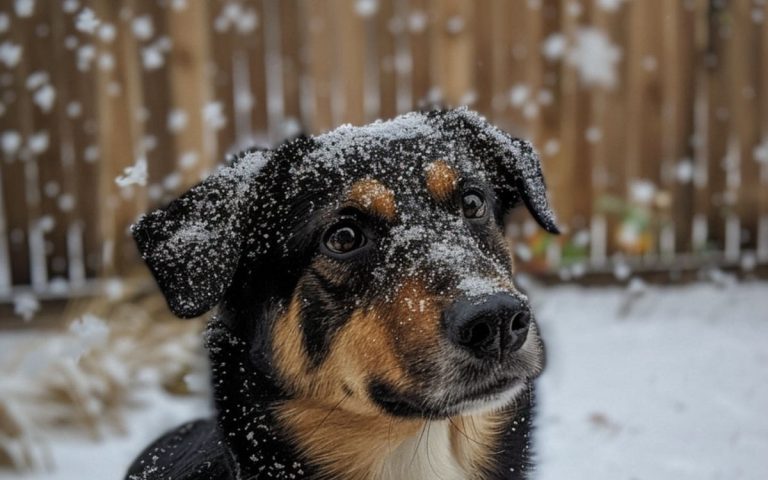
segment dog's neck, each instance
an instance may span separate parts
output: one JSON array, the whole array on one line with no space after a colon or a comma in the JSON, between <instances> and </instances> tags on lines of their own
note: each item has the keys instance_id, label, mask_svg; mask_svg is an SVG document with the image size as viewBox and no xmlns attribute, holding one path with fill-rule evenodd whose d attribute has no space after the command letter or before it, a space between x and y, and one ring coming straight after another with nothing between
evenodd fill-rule
<instances>
[{"instance_id":1,"label":"dog's neck","mask_svg":"<svg viewBox=\"0 0 768 480\"><path fill-rule=\"evenodd\" d=\"M482 472L488 472L498 447L498 441L506 426L509 412L481 414L440 420L402 419L386 416L366 416L344 411L305 400L291 400L281 404L276 410L278 419L298 445L305 456L317 462L324 474L331 478L370 480L434 479L453 480L464 480L472 478L487 478Z\"/></svg>"},{"instance_id":2,"label":"dog's neck","mask_svg":"<svg viewBox=\"0 0 768 480\"><path fill-rule=\"evenodd\" d=\"M239 478L259 478L265 470L278 478L396 479L463 479L522 479L527 466L529 397L521 400L519 412L510 409L494 414L481 414L441 420L397 419L386 416L368 416L336 411L333 407L306 400L292 399L282 394L271 374L254 363L251 346L222 322L214 319L209 326L207 340L211 361L218 425Z\"/></svg>"}]
</instances>

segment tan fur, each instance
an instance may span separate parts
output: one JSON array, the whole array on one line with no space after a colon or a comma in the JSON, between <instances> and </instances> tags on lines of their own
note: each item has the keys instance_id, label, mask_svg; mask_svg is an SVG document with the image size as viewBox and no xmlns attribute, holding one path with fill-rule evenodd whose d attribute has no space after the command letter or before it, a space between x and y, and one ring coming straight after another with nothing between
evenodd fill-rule
<instances>
[{"instance_id":1,"label":"tan fur","mask_svg":"<svg viewBox=\"0 0 768 480\"><path fill-rule=\"evenodd\" d=\"M373 179L363 179L354 183L351 187L347 198L358 207L384 219L391 222L395 220L397 212L394 193L377 180Z\"/></svg>"},{"instance_id":2,"label":"tan fur","mask_svg":"<svg viewBox=\"0 0 768 480\"><path fill-rule=\"evenodd\" d=\"M305 455L317 463L328 478L344 480L460 480L477 478L477 472L487 468L490 455L498 446L496 442L503 420L503 415L491 413L428 422L421 419L400 419L379 414L363 415L308 400L290 400L276 408L277 418ZM413 472L417 476L405 477L403 471Z\"/></svg>"},{"instance_id":3,"label":"tan fur","mask_svg":"<svg viewBox=\"0 0 768 480\"><path fill-rule=\"evenodd\" d=\"M434 199L441 202L449 199L453 194L457 185L459 176L455 169L443 160L437 160L426 167L425 171L426 179L426 187Z\"/></svg>"}]
</instances>

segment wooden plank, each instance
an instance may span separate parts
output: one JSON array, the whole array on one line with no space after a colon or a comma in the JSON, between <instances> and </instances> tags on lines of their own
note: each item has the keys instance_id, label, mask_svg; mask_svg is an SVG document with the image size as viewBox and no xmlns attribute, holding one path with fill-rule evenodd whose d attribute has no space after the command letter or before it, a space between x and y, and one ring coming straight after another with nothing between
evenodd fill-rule
<instances>
[{"instance_id":1,"label":"wooden plank","mask_svg":"<svg viewBox=\"0 0 768 480\"><path fill-rule=\"evenodd\" d=\"M437 28L433 14L430 0L408 0L408 16L411 68L411 96L414 109L422 107L429 103L429 95L433 86L432 71L431 66L434 60L434 56L430 39L433 35L432 30Z\"/></svg>"},{"instance_id":2,"label":"wooden plank","mask_svg":"<svg viewBox=\"0 0 768 480\"><path fill-rule=\"evenodd\" d=\"M66 282L68 270L67 231L69 221L69 213L60 209L58 203L59 195L70 193L63 190L62 180L65 172L61 161L60 152L61 138L59 124L56 120L59 114L60 98L56 98L56 86L60 83L55 65L50 60L50 50L55 48L52 27L54 20L53 16L62 14L58 9L35 8L33 13L28 19L30 25L26 30L26 47L25 59L29 68L24 95L31 99L31 130L27 143L29 153L28 166L36 165L36 196L39 203L39 219L29 218L36 224L32 231L39 233L45 259L46 281ZM54 97L42 102L45 96L40 96L47 91ZM35 144L43 145L36 149Z\"/></svg>"},{"instance_id":3,"label":"wooden plank","mask_svg":"<svg viewBox=\"0 0 768 480\"><path fill-rule=\"evenodd\" d=\"M731 121L729 135L737 151L733 158L735 164L727 166L729 173L725 176L730 197L736 197L736 203L733 214L738 215L738 247L752 249L756 247L757 228L761 185L759 164L753 160L753 152L760 142L759 122L760 108L756 92L760 87L758 71L761 60L760 55L760 32L763 27L752 21L752 11L754 7L747 2L730 2L728 6L731 25L729 41L726 52L726 67L729 77L729 110Z\"/></svg>"},{"instance_id":4,"label":"wooden plank","mask_svg":"<svg viewBox=\"0 0 768 480\"><path fill-rule=\"evenodd\" d=\"M0 131L2 132L4 145L1 177L6 229L10 260L10 271L13 285L30 285L32 281L28 229L28 219L37 217L36 209L27 202L27 185L25 169L25 144L32 129L30 98L25 93L26 89L25 80L30 72L25 60L27 51L26 34L31 29L29 20L16 18L9 8L8 10L12 19L8 33L3 33L3 40L15 49L19 49L19 60L13 65L4 62L0 68L4 75L10 75L11 81L3 84L2 100L5 112L0 118Z\"/></svg>"},{"instance_id":5,"label":"wooden plank","mask_svg":"<svg viewBox=\"0 0 768 480\"><path fill-rule=\"evenodd\" d=\"M103 247L101 275L109 276L125 271L136 264L135 247L127 236L126 227L134 219L138 212L146 211L144 186L136 184L121 188L116 185L115 179L123 174L126 168L134 166L141 157L138 147L144 134L143 126L136 114L136 107L143 104L139 52L131 26L132 16L122 12L132 12L134 4L130 4L128 10L122 10L121 6L106 0L93 4L97 17L118 26L115 40L108 48L115 58L114 70L98 70L96 91L98 110L100 176L98 197L100 201L99 215L100 237Z\"/></svg>"},{"instance_id":6,"label":"wooden plank","mask_svg":"<svg viewBox=\"0 0 768 480\"><path fill-rule=\"evenodd\" d=\"M366 119L365 110L365 45L363 41L365 33L365 27L364 20L355 12L355 0L334 0L334 4L339 21L336 34L339 83L340 90L343 94L342 122L357 125L364 124Z\"/></svg>"},{"instance_id":7,"label":"wooden plank","mask_svg":"<svg viewBox=\"0 0 768 480\"><path fill-rule=\"evenodd\" d=\"M153 26L152 35L147 38L137 38L136 48L139 54L139 80L142 90L143 103L132 106L142 123L143 133L137 148L138 155L144 155L148 165L148 186L147 191L150 210L167 204L179 192L181 185L180 178L175 175L177 151L173 137L168 134L169 120L172 113L176 113L173 107L174 96L171 90L169 52L171 48L166 12L171 10L161 7L157 2L142 2L134 8L134 17L150 21ZM169 42L168 51L162 46L164 41ZM157 60L150 59L157 56Z\"/></svg>"},{"instance_id":8,"label":"wooden plank","mask_svg":"<svg viewBox=\"0 0 768 480\"><path fill-rule=\"evenodd\" d=\"M311 81L313 102L312 107L312 119L309 131L315 133L328 130L335 125L333 101L334 97L334 68L335 64L334 47L334 17L327 5L320 2L308 1L307 10L310 19L308 28L309 70Z\"/></svg>"},{"instance_id":9,"label":"wooden plank","mask_svg":"<svg viewBox=\"0 0 768 480\"><path fill-rule=\"evenodd\" d=\"M212 84L213 95L210 101L203 106L203 127L213 136L206 139L209 145L206 150L212 157L207 161L214 165L221 163L227 154L235 150L236 133L234 120L235 116L233 70L233 51L238 42L235 31L235 27L229 23L227 13L227 3L218 3L210 9L209 29L210 35L209 80Z\"/></svg>"},{"instance_id":10,"label":"wooden plank","mask_svg":"<svg viewBox=\"0 0 768 480\"><path fill-rule=\"evenodd\" d=\"M168 135L172 138L175 168L182 176L178 189L185 188L199 181L202 172L212 167L218 160L213 152L206 150L206 132L210 129L204 124L203 113L204 107L210 103L213 97L212 87L206 67L210 57L210 32L208 27L209 9L209 2L191 2L182 10L171 10L166 13L166 22L168 33L173 43L173 49L168 58L168 71L171 99L171 109L168 113L168 124L156 134Z\"/></svg>"},{"instance_id":11,"label":"wooden plank","mask_svg":"<svg viewBox=\"0 0 768 480\"><path fill-rule=\"evenodd\" d=\"M727 45L728 25L727 13L720 4L713 4L708 9L707 47L705 59L707 71L706 86L707 119L706 136L702 141L706 142L707 170L707 198L700 199L698 203L707 205L708 226L707 243L714 249L722 251L725 245L725 224L726 214L731 207L731 201L726 193L725 174L723 167L723 161L727 154L727 136L722 133L730 131L730 116L728 110L728 94L729 88L725 58Z\"/></svg>"},{"instance_id":12,"label":"wooden plank","mask_svg":"<svg viewBox=\"0 0 768 480\"><path fill-rule=\"evenodd\" d=\"M763 16L760 41L759 80L758 85L762 86L758 90L760 109L760 121L761 143L759 148L753 152L754 160L761 162L760 169L760 176L761 186L759 196L759 208L757 258L761 263L768 263L768 89L765 85L768 85L768 26L768 1L763 8Z\"/></svg>"},{"instance_id":13,"label":"wooden plank","mask_svg":"<svg viewBox=\"0 0 768 480\"><path fill-rule=\"evenodd\" d=\"M255 27L242 41L238 46L246 57L249 70L248 75L250 83L250 89L253 99L251 126L256 138L262 140L266 138L269 131L267 104L267 87L265 57L264 24L267 20L264 15L264 8L261 0L250 0L245 4L254 10L259 21Z\"/></svg>"},{"instance_id":14,"label":"wooden plank","mask_svg":"<svg viewBox=\"0 0 768 480\"><path fill-rule=\"evenodd\" d=\"M99 178L101 166L106 162L99 154L99 129L97 101L97 70L108 71L114 62L114 53L111 48L118 25L102 18L99 30L92 33L82 32L76 29L76 12L68 12L58 17L54 27L58 38L54 47L57 59L56 66L59 71L57 90L62 106L60 120L63 141L62 156L67 172L63 180L74 197L73 216L70 226L70 278L75 285L79 283L81 262L85 279L98 276L102 265L102 245L99 210L102 203L98 183L94 180ZM82 60L82 54L90 48L103 45L100 56L88 66ZM67 149L71 149L71 165L68 156Z\"/></svg>"},{"instance_id":15,"label":"wooden plank","mask_svg":"<svg viewBox=\"0 0 768 480\"><path fill-rule=\"evenodd\" d=\"M473 21L473 3L469 0L444 0L433 4L435 23L431 33L432 50L435 56L432 66L432 75L444 101L449 106L455 106L461 104L467 93L471 92L473 79L472 73L473 39L471 28Z\"/></svg>"},{"instance_id":16,"label":"wooden plank","mask_svg":"<svg viewBox=\"0 0 768 480\"><path fill-rule=\"evenodd\" d=\"M591 237L591 258L593 262L599 264L618 251L617 237L620 221L618 214L604 210L603 204L612 199L625 199L627 195L625 126L627 102L627 76L628 72L627 55L628 35L626 27L629 13L626 3L621 3L616 11L611 11L596 7L593 11L593 23L595 27L601 29L608 37L623 53L617 64L617 72L618 80L613 87L596 89L592 96L590 125L599 131L599 140L592 145L592 153L593 167Z\"/></svg>"},{"instance_id":17,"label":"wooden plank","mask_svg":"<svg viewBox=\"0 0 768 480\"><path fill-rule=\"evenodd\" d=\"M497 46L499 32L494 21L495 8L498 8L497 2L483 1L475 4L472 24L469 27L473 34L473 52L474 62L470 62L469 66L472 71L472 91L462 103L471 105L475 109L491 118L493 101L496 91L494 82L496 78L494 74L496 70L495 62L498 56L494 54Z\"/></svg>"},{"instance_id":18,"label":"wooden plank","mask_svg":"<svg viewBox=\"0 0 768 480\"><path fill-rule=\"evenodd\" d=\"M666 5L663 19L663 58L662 83L663 87L662 128L664 134L662 138L663 155L662 160L662 187L670 194L671 208L667 212L670 216L667 220L670 224L663 227L674 233L673 251L688 252L692 250L691 237L693 206L692 162L693 157L694 113L694 73L696 57L690 53L695 49L695 11L692 5L674 2Z\"/></svg>"},{"instance_id":19,"label":"wooden plank","mask_svg":"<svg viewBox=\"0 0 768 480\"><path fill-rule=\"evenodd\" d=\"M375 26L376 30L376 45L377 49L376 62L378 73L379 96L378 113L381 118L393 118L397 113L397 81L398 73L397 66L396 35L403 35L407 26L405 17L397 15L395 8L395 2L380 2Z\"/></svg>"},{"instance_id":20,"label":"wooden plank","mask_svg":"<svg viewBox=\"0 0 768 480\"><path fill-rule=\"evenodd\" d=\"M280 48L282 76L283 82L282 88L283 94L283 122L299 123L302 117L300 99L300 76L301 70L300 49L303 42L303 30L300 26L299 6L297 0L280 0L278 9L279 14ZM292 132L284 130L283 134Z\"/></svg>"},{"instance_id":21,"label":"wooden plank","mask_svg":"<svg viewBox=\"0 0 768 480\"><path fill-rule=\"evenodd\" d=\"M590 115L590 96L585 90L577 70L571 66L565 66L562 70L560 82L560 95L558 107L560 111L560 150L551 157L552 161L549 176L554 188L553 201L558 213L560 222L565 231L572 233L587 227L591 214L591 195L585 194L592 189L591 149L586 138ZM566 15L562 19L563 33L569 38L575 39L581 24L580 16ZM543 86L543 75L539 74L530 84L534 91L539 91ZM542 135L538 115L529 119L529 123L536 125L535 132ZM541 25L536 30L536 36L541 37ZM569 2L565 1L560 4L564 9Z\"/></svg>"},{"instance_id":22,"label":"wooden plank","mask_svg":"<svg viewBox=\"0 0 768 480\"><path fill-rule=\"evenodd\" d=\"M662 143L662 85L660 71L663 67L662 48L662 38L663 28L660 20L665 4L660 0L650 0L642 2L633 2L629 5L630 11L628 66L628 103L626 129L628 170L626 179L630 182L650 182L659 189L661 177L660 164L663 156ZM658 253L658 245L655 241L651 245L638 247L641 252L653 254ZM646 199L647 204L645 208L652 209L654 199ZM630 194L630 202L637 203L638 199L633 199Z\"/></svg>"},{"instance_id":23,"label":"wooden plank","mask_svg":"<svg viewBox=\"0 0 768 480\"><path fill-rule=\"evenodd\" d=\"M523 113L524 107L523 103L515 104L511 101L514 93L524 91L528 86L528 61L529 55L536 55L538 51L528 52L528 31L529 7L523 2L510 2L506 0L494 0L493 5L493 28L495 41L499 43L494 48L494 70L492 107L495 113L494 119L504 128L514 134L527 137L526 122Z\"/></svg>"}]
</instances>

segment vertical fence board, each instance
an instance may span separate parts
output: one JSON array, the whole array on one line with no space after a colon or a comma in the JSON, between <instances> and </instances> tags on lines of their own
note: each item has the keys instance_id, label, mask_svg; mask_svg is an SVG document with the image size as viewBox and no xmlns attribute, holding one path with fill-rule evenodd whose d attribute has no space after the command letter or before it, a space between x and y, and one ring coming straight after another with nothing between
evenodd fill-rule
<instances>
[{"instance_id":1,"label":"vertical fence board","mask_svg":"<svg viewBox=\"0 0 768 480\"><path fill-rule=\"evenodd\" d=\"M99 110L98 114L100 175L98 196L100 200L99 221L102 245L102 275L112 275L122 271L135 263L135 248L126 236L126 225L132 221L138 211L144 211L146 204L146 188L138 183L120 189L114 181L126 168L133 167L141 159L137 147L143 135L142 125L136 114L136 108L144 104L140 80L141 76L136 42L131 26L135 3L131 2L122 6L103 0L96 4L96 14L100 18L117 25L117 36L111 47L115 60L115 68L109 71L99 70L97 75L98 81L97 93Z\"/></svg>"},{"instance_id":2,"label":"vertical fence board","mask_svg":"<svg viewBox=\"0 0 768 480\"><path fill-rule=\"evenodd\" d=\"M339 64L338 77L340 91L343 92L343 98L337 99L343 101L343 121L358 125L365 123L365 97L366 93L365 82L366 49L365 40L365 27L364 20L356 13L354 0L334 0L337 15L340 20L337 29L337 52Z\"/></svg>"},{"instance_id":3,"label":"vertical fence board","mask_svg":"<svg viewBox=\"0 0 768 480\"><path fill-rule=\"evenodd\" d=\"M28 27L27 22L13 18L9 29L2 38L16 48L21 48L21 58L14 66L7 63L2 66L3 73L9 76L3 87L3 101L5 113L0 119L5 146L3 154L2 176L5 211L5 219L10 255L10 269L14 285L28 285L32 283L30 263L31 257L28 238L28 220L36 217L36 212L27 204L27 185L25 171L26 164L24 150L32 128L25 82L28 72L24 59L27 55L24 29ZM14 14L8 9L9 16Z\"/></svg>"},{"instance_id":4,"label":"vertical fence board","mask_svg":"<svg viewBox=\"0 0 768 480\"><path fill-rule=\"evenodd\" d=\"M333 105L334 93L334 68L335 64L334 49L334 17L328 7L319 2L309 0L307 4L307 9L310 19L308 29L309 67L311 80L313 101L312 108L313 113L311 131L318 132L330 129L334 123L334 109Z\"/></svg>"},{"instance_id":5,"label":"vertical fence board","mask_svg":"<svg viewBox=\"0 0 768 480\"><path fill-rule=\"evenodd\" d=\"M396 45L396 35L403 35L407 28L406 19L402 18L395 10L395 2L380 2L375 26L377 35L374 40L377 48L376 63L379 87L378 104L378 116L382 118L393 118L397 113L397 79L398 69Z\"/></svg>"},{"instance_id":6,"label":"vertical fence board","mask_svg":"<svg viewBox=\"0 0 768 480\"><path fill-rule=\"evenodd\" d=\"M433 86L432 79L431 66L434 60L433 55L431 38L433 29L437 28L431 7L433 3L429 0L409 0L408 11L408 23L410 35L411 65L412 77L411 95L414 108L418 108L429 101L429 94Z\"/></svg>"},{"instance_id":7,"label":"vertical fence board","mask_svg":"<svg viewBox=\"0 0 768 480\"><path fill-rule=\"evenodd\" d=\"M667 9L671 13L663 18L664 37L663 80L663 169L662 183L666 190L670 192L672 205L671 216L667 221L674 221L674 232L675 246L678 251L691 251L691 219L693 215L692 163L694 134L694 88L690 88L695 82L694 71L697 58L692 54L695 46L695 11L692 4L690 7L681 3Z\"/></svg>"},{"instance_id":8,"label":"vertical fence board","mask_svg":"<svg viewBox=\"0 0 768 480\"><path fill-rule=\"evenodd\" d=\"M166 129L173 138L174 159L167 159L182 174L181 185L190 186L198 181L202 172L217 160L206 149L205 139L208 128L203 121L203 108L212 101L212 90L208 78L207 62L210 57L208 18L209 11L208 2L191 2L184 10L167 12L167 29L173 41L174 54L168 59L168 71L172 102L172 109L168 114Z\"/></svg>"},{"instance_id":9,"label":"vertical fence board","mask_svg":"<svg viewBox=\"0 0 768 480\"><path fill-rule=\"evenodd\" d=\"M300 75L301 71L300 46L303 41L303 30L299 24L299 6L297 0L280 0L279 7L280 53L281 57L283 100L283 107L284 122L297 123L301 121L300 88Z\"/></svg>"},{"instance_id":10,"label":"vertical fence board","mask_svg":"<svg viewBox=\"0 0 768 480\"><path fill-rule=\"evenodd\" d=\"M739 204L734 213L738 214L740 229L739 246L752 249L756 247L757 224L759 213L760 172L759 166L751 157L760 140L759 123L759 103L757 98L760 58L760 27L752 21L752 11L754 7L746 2L731 2L729 6L729 16L732 25L727 53L727 68L729 75L729 109L731 120L731 137L737 145L738 159L733 160L738 163L731 168L738 169L731 193Z\"/></svg>"},{"instance_id":11,"label":"vertical fence board","mask_svg":"<svg viewBox=\"0 0 768 480\"><path fill-rule=\"evenodd\" d=\"M435 21L431 39L435 56L432 75L446 103L453 106L461 104L467 93L471 91L472 85L472 69L468 67L473 64L473 36L471 30L473 13L472 4L469 0L444 0L435 5Z\"/></svg>"}]
</instances>

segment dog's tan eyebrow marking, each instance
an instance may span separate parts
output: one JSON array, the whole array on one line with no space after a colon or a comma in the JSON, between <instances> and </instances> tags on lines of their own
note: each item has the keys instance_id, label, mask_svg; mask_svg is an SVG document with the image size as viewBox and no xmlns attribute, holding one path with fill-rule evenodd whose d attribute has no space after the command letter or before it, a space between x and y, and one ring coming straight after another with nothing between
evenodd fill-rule
<instances>
[{"instance_id":1,"label":"dog's tan eyebrow marking","mask_svg":"<svg viewBox=\"0 0 768 480\"><path fill-rule=\"evenodd\" d=\"M450 198L454 191L458 182L458 172L444 160L437 160L426 166L425 170L426 186L432 197L437 201L444 201Z\"/></svg>"},{"instance_id":2,"label":"dog's tan eyebrow marking","mask_svg":"<svg viewBox=\"0 0 768 480\"><path fill-rule=\"evenodd\" d=\"M350 188L347 199L358 207L372 214L391 222L395 220L397 213L394 192L378 181L378 180L367 178L355 182Z\"/></svg>"}]
</instances>

